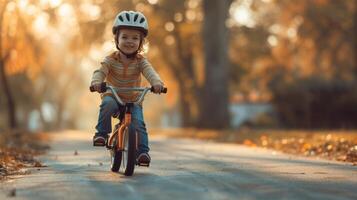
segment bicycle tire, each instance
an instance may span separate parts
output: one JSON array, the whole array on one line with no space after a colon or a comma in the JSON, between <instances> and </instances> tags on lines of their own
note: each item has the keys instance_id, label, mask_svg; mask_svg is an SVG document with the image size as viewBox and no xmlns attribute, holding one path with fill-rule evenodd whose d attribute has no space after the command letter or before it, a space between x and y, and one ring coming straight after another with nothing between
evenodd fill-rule
<instances>
[{"instance_id":1,"label":"bicycle tire","mask_svg":"<svg viewBox=\"0 0 357 200\"><path fill-rule=\"evenodd\" d=\"M119 171L122 159L122 152L118 150L117 149L117 136L115 136L113 143L113 147L110 151L111 157L111 171L113 172L117 172Z\"/></svg>"},{"instance_id":2,"label":"bicycle tire","mask_svg":"<svg viewBox=\"0 0 357 200\"><path fill-rule=\"evenodd\" d=\"M124 138L123 136L124 142L124 151L122 152L122 156L121 163L124 174L124 175L128 176L132 176L133 174L136 162L136 131L134 126L133 125L129 125L126 129L124 133Z\"/></svg>"}]
</instances>

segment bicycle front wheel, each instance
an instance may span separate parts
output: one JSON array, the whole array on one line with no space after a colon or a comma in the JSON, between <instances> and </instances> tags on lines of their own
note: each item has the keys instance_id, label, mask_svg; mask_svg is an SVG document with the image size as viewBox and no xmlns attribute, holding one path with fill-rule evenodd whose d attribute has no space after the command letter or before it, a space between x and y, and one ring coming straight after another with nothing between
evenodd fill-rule
<instances>
[{"instance_id":1,"label":"bicycle front wheel","mask_svg":"<svg viewBox=\"0 0 357 200\"><path fill-rule=\"evenodd\" d=\"M113 147L110 151L111 157L111 171L114 172L118 172L119 170L122 159L122 152L117 149L117 137L115 134L113 143ZM118 134L118 132L114 133L117 134Z\"/></svg>"},{"instance_id":2,"label":"bicycle front wheel","mask_svg":"<svg viewBox=\"0 0 357 200\"><path fill-rule=\"evenodd\" d=\"M124 139L123 143L124 145L124 149L122 152L121 166L123 171L126 176L132 176L132 175L134 171L136 160L136 131L134 126L133 125L129 125L124 131L123 139Z\"/></svg>"}]
</instances>

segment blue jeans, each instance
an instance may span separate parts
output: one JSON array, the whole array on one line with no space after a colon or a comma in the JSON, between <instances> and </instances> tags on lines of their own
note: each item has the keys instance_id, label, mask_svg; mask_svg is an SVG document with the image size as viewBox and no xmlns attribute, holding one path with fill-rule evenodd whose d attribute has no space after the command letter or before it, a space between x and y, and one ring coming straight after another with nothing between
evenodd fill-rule
<instances>
[{"instance_id":1,"label":"blue jeans","mask_svg":"<svg viewBox=\"0 0 357 200\"><path fill-rule=\"evenodd\" d=\"M98 123L96 127L97 132L96 134L105 136L110 133L112 132L112 128L111 119L112 115L119 110L119 104L115 101L113 97L109 96L104 96L104 97L100 106L99 116ZM143 113L142 106L138 105L134 105L132 111L131 123L133 124L138 134L140 140L139 141L138 154L142 153L146 153L150 150L148 146L148 136L143 116Z\"/></svg>"}]
</instances>

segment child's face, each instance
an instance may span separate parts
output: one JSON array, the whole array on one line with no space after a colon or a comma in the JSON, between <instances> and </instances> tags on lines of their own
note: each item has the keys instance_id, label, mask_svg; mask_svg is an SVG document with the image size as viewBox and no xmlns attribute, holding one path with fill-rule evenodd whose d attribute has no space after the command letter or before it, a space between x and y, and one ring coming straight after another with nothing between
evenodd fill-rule
<instances>
[{"instance_id":1,"label":"child's face","mask_svg":"<svg viewBox=\"0 0 357 200\"><path fill-rule=\"evenodd\" d=\"M128 29L121 29L118 38L118 45L121 50L128 54L133 53L138 50L140 43L141 39L141 35L140 31L136 30Z\"/></svg>"}]
</instances>

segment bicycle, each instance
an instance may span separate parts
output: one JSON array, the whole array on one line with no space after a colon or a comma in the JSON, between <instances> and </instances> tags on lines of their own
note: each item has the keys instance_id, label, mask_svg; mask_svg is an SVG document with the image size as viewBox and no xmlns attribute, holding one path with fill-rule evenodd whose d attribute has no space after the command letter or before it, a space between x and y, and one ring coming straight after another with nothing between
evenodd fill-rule
<instances>
[{"instance_id":1,"label":"bicycle","mask_svg":"<svg viewBox=\"0 0 357 200\"><path fill-rule=\"evenodd\" d=\"M113 115L113 117L119 119L119 122L113 127L115 127L106 142L106 148L110 151L111 159L111 171L116 172L120 171L120 166L125 176L132 176L134 172L135 165L149 167L149 164L137 162L136 157L136 151L138 150L139 140L139 136L134 127L131 123L131 116L132 108L135 104L139 104L143 101L144 97L149 91L153 92L153 87L133 88L116 88L112 86L107 86L106 83L102 83L100 89L99 93L103 93L110 89L113 95L115 100L119 105L120 110ZM126 103L121 100L117 93L123 92L127 92L130 91L137 91L141 92L141 93L137 100L133 102ZM91 92L95 92L96 91L93 87L89 87ZM163 88L162 93L167 93L167 88Z\"/></svg>"}]
</instances>

